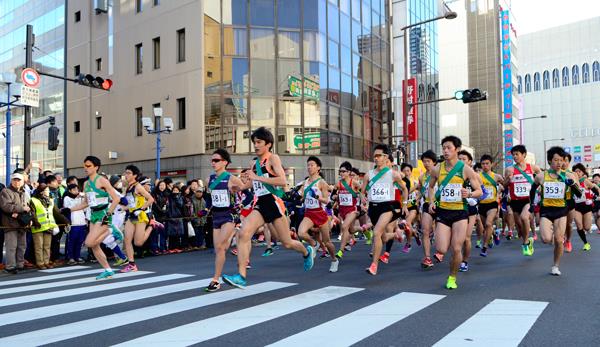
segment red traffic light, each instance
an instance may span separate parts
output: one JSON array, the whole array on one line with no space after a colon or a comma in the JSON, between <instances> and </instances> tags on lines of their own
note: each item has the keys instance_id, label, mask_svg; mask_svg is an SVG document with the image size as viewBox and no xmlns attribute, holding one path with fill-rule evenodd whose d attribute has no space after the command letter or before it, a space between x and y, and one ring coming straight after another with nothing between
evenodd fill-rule
<instances>
[{"instance_id":1,"label":"red traffic light","mask_svg":"<svg viewBox=\"0 0 600 347\"><path fill-rule=\"evenodd\" d=\"M106 79L102 82L101 86L103 90L109 91L111 88L113 84L112 80L110 79Z\"/></svg>"}]
</instances>

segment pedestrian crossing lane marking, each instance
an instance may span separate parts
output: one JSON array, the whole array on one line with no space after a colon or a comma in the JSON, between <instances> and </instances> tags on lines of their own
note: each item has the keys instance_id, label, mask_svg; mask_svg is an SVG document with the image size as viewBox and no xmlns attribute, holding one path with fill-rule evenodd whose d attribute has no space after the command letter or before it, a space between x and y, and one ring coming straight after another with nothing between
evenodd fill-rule
<instances>
[{"instance_id":1,"label":"pedestrian crossing lane marking","mask_svg":"<svg viewBox=\"0 0 600 347\"><path fill-rule=\"evenodd\" d=\"M188 290L203 288L201 287L213 278L208 278L200 280L192 281L162 286L134 291L127 291L120 293L111 295L103 296L71 302L41 307L0 314L0 326L40 319L55 316L91 309L120 304ZM188 277L192 275L186 275L174 274L172 275L159 276L141 280L145 284L151 284ZM91 293L88 289L85 293ZM113 289L116 287L111 287L108 289Z\"/></svg>"},{"instance_id":2,"label":"pedestrian crossing lane marking","mask_svg":"<svg viewBox=\"0 0 600 347\"><path fill-rule=\"evenodd\" d=\"M66 278L73 277L82 276L101 273L101 269L96 269L92 270L89 270L73 272L42 276L38 276L34 277L15 280L5 281L0 282L0 287L12 286L21 285L27 285L31 283L49 281Z\"/></svg>"},{"instance_id":3,"label":"pedestrian crossing lane marking","mask_svg":"<svg viewBox=\"0 0 600 347\"><path fill-rule=\"evenodd\" d=\"M517 346L526 335L548 304L547 302L512 300L495 299L434 345L435 347L476 346L496 347ZM496 327L499 323L502 327L502 332L498 334L494 334L490 333L490 327Z\"/></svg>"},{"instance_id":4,"label":"pedestrian crossing lane marking","mask_svg":"<svg viewBox=\"0 0 600 347\"><path fill-rule=\"evenodd\" d=\"M364 290L360 288L342 287L331 286L281 299L222 315L173 328L116 345L120 347L129 346L187 346L211 339L248 327L290 314L336 299Z\"/></svg>"},{"instance_id":5,"label":"pedestrian crossing lane marking","mask_svg":"<svg viewBox=\"0 0 600 347\"><path fill-rule=\"evenodd\" d=\"M70 280L58 282L52 282L16 287L8 288L4 289L0 289L0 295L19 293L27 291L31 291L43 289L55 288L65 286L76 285L90 283L95 283L100 282L94 277L91 276L83 278ZM135 272L122 273L114 274L113 279L117 279L136 276L145 275L153 273L154 272L140 271ZM99 270L93 270L93 274L99 274Z\"/></svg>"},{"instance_id":6,"label":"pedestrian crossing lane marking","mask_svg":"<svg viewBox=\"0 0 600 347\"><path fill-rule=\"evenodd\" d=\"M404 292L381 301L315 327L276 342L268 346L289 346L304 345L308 346L322 344L325 340L327 346L350 346L425 308L444 298L444 295L421 294L417 293ZM344 331L333 339L331 337L332 332L341 332ZM361 327L358 329L348 329L348 327Z\"/></svg>"},{"instance_id":7,"label":"pedestrian crossing lane marking","mask_svg":"<svg viewBox=\"0 0 600 347\"><path fill-rule=\"evenodd\" d=\"M107 290L130 287L132 286L146 284L174 278L189 277L193 275L177 275L167 275L140 279L128 281L114 281L110 280L106 281L97 281L93 279L99 285L62 290L51 292L47 292L22 296L10 297L11 298L0 299L0 307L15 305L23 303L27 303L57 298L90 293ZM116 278L125 278L140 275L140 272L131 272L129 273L121 274Z\"/></svg>"},{"instance_id":8,"label":"pedestrian crossing lane marking","mask_svg":"<svg viewBox=\"0 0 600 347\"><path fill-rule=\"evenodd\" d=\"M243 290L232 289L151 306L75 322L58 326L28 332L3 338L0 338L0 346L16 346L23 347L44 345L90 334L122 326L124 321L128 324L136 323L207 306L251 296L296 285L295 283L273 282L266 282L250 286Z\"/></svg>"},{"instance_id":9,"label":"pedestrian crossing lane marking","mask_svg":"<svg viewBox=\"0 0 600 347\"><path fill-rule=\"evenodd\" d=\"M76 270L87 269L91 268L89 266L75 265L76 266L61 267L50 269L42 270L38 270L39 272L44 273L54 273L71 271Z\"/></svg>"}]
</instances>

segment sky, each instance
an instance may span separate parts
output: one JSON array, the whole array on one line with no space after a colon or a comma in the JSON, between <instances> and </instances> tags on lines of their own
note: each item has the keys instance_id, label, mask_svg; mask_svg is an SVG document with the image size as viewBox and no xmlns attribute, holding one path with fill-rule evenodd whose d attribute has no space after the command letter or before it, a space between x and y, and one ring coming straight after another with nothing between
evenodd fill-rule
<instances>
[{"instance_id":1,"label":"sky","mask_svg":"<svg viewBox=\"0 0 600 347\"><path fill-rule=\"evenodd\" d=\"M525 34L550 28L595 17L600 17L600 0L512 0L512 9L517 22L516 29L518 35Z\"/></svg>"}]
</instances>

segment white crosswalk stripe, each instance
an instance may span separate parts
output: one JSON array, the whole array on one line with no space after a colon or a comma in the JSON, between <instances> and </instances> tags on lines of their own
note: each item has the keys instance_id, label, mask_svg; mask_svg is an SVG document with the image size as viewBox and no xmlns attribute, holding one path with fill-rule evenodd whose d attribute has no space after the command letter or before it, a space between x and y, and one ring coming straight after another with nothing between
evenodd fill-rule
<instances>
[{"instance_id":1,"label":"white crosswalk stripe","mask_svg":"<svg viewBox=\"0 0 600 347\"><path fill-rule=\"evenodd\" d=\"M91 268L89 266L75 265L76 266L61 267L50 269L43 270L39 270L39 272L44 273L54 273L65 272L75 270L87 269Z\"/></svg>"},{"instance_id":2,"label":"white crosswalk stripe","mask_svg":"<svg viewBox=\"0 0 600 347\"><path fill-rule=\"evenodd\" d=\"M98 269L89 270L73 272L63 273L52 275L40 276L29 278L14 280L4 281L0 282L0 287L14 286L21 285L27 285L31 283L50 281L60 279L72 277L83 276L94 274L98 274L102 271Z\"/></svg>"}]
</instances>

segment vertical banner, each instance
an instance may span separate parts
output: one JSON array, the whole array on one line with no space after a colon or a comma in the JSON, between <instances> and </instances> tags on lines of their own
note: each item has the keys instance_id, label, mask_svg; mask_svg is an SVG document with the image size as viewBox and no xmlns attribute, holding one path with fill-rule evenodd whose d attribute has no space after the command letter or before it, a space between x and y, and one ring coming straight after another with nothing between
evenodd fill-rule
<instances>
[{"instance_id":1,"label":"vertical banner","mask_svg":"<svg viewBox=\"0 0 600 347\"><path fill-rule=\"evenodd\" d=\"M511 61L510 38L510 30L509 11L501 11L501 23L502 61L503 101L503 124L512 124L513 120L512 113L512 80ZM504 130L504 155L505 167L511 166L513 163L513 159L510 150L513 146L513 133L512 129Z\"/></svg>"},{"instance_id":2,"label":"vertical banner","mask_svg":"<svg viewBox=\"0 0 600 347\"><path fill-rule=\"evenodd\" d=\"M504 130L504 139L505 167L508 167L513 165L513 159L511 151L511 149L513 146L513 133L512 129L508 129L510 130Z\"/></svg>"},{"instance_id":3,"label":"vertical banner","mask_svg":"<svg viewBox=\"0 0 600 347\"><path fill-rule=\"evenodd\" d=\"M418 137L417 119L418 111L418 107L414 106L410 107L409 104L414 104L417 100L417 82L415 77L403 82L403 94L407 100L403 104L403 111L405 116L403 125L406 130L407 141L412 142L417 141Z\"/></svg>"}]
</instances>

